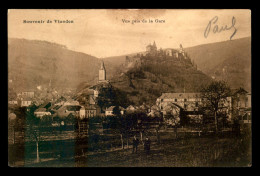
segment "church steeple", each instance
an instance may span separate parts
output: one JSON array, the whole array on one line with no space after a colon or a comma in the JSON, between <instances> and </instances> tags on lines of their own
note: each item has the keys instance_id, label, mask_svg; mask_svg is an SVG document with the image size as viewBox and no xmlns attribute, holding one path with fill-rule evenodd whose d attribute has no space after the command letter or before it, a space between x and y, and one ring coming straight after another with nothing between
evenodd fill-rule
<instances>
[{"instance_id":1,"label":"church steeple","mask_svg":"<svg viewBox=\"0 0 260 176\"><path fill-rule=\"evenodd\" d=\"M156 47L156 44L154 40L153 46Z\"/></svg>"},{"instance_id":2,"label":"church steeple","mask_svg":"<svg viewBox=\"0 0 260 176\"><path fill-rule=\"evenodd\" d=\"M99 70L99 82L103 82L106 81L106 72L103 60L101 63L101 66Z\"/></svg>"},{"instance_id":3,"label":"church steeple","mask_svg":"<svg viewBox=\"0 0 260 176\"><path fill-rule=\"evenodd\" d=\"M101 63L101 67L100 70L105 70L104 64L103 60Z\"/></svg>"}]
</instances>

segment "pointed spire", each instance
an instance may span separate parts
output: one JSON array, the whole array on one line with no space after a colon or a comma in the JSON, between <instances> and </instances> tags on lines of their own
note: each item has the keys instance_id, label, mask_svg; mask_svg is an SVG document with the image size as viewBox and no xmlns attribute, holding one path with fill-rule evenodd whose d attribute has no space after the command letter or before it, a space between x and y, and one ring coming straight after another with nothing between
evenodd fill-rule
<instances>
[{"instance_id":1,"label":"pointed spire","mask_svg":"<svg viewBox=\"0 0 260 176\"><path fill-rule=\"evenodd\" d=\"M102 59L101 63L101 67L100 70L105 70L104 63Z\"/></svg>"},{"instance_id":2,"label":"pointed spire","mask_svg":"<svg viewBox=\"0 0 260 176\"><path fill-rule=\"evenodd\" d=\"M153 46L156 46L156 44L154 40Z\"/></svg>"}]
</instances>

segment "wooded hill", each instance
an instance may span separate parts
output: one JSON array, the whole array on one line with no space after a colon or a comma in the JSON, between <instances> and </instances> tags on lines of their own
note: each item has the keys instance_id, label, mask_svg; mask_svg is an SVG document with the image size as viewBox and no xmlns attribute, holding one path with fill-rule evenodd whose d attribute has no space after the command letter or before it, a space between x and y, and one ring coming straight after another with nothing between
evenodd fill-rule
<instances>
[{"instance_id":1,"label":"wooded hill","mask_svg":"<svg viewBox=\"0 0 260 176\"><path fill-rule=\"evenodd\" d=\"M251 87L251 37L245 37L247 38L236 39L231 41L229 40L221 42L199 45L198 46L183 48L187 53L193 62L194 61L197 65L198 69L210 77L214 77L217 79L223 79L227 81L229 85L233 88L237 88L242 87L248 91L250 91ZM105 63L108 67L119 68L125 61L125 56L132 56L137 54L132 53L131 54L112 57L105 58L103 59Z\"/></svg>"},{"instance_id":2,"label":"wooded hill","mask_svg":"<svg viewBox=\"0 0 260 176\"><path fill-rule=\"evenodd\" d=\"M13 87L19 91L23 91L32 89L36 89L36 86L43 85L47 86L51 79L52 87L64 88L65 87L76 88L80 82L86 82L93 83L98 76L98 69L100 65L98 58L90 55L78 52L72 51L61 45L44 41L31 40L19 39L12 39L12 38L8 40L8 79L13 81L10 83L9 81L9 86Z\"/></svg>"},{"instance_id":3,"label":"wooded hill","mask_svg":"<svg viewBox=\"0 0 260 176\"><path fill-rule=\"evenodd\" d=\"M145 59L140 66L131 67L128 71L121 67L121 73L116 74L111 81L112 85L125 93L131 103L135 105L140 105L144 103L152 105L161 94L165 92L195 92L199 91L203 85L208 84L212 79L206 75L202 72L197 70L196 68L189 59L183 59L165 58L161 60L155 57L150 57Z\"/></svg>"}]
</instances>

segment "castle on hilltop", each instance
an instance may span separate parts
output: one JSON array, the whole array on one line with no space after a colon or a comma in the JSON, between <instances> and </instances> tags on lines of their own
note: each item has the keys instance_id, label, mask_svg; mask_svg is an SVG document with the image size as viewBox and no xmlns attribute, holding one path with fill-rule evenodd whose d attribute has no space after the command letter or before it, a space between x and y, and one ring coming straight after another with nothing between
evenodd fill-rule
<instances>
[{"instance_id":1,"label":"castle on hilltop","mask_svg":"<svg viewBox=\"0 0 260 176\"><path fill-rule=\"evenodd\" d=\"M163 48L158 49L156 45L155 40L152 45L150 42L150 44L146 46L146 51L144 52L137 53L136 55L126 56L125 61L125 65L128 69L129 68L136 66L138 67L140 66L144 63L146 62L157 61L155 62L164 61L173 61L190 62L197 70L197 66L194 62L194 59L192 62L191 60L187 53L184 49L181 43L178 49L166 48L168 49L161 49Z\"/></svg>"},{"instance_id":2,"label":"castle on hilltop","mask_svg":"<svg viewBox=\"0 0 260 176\"><path fill-rule=\"evenodd\" d=\"M177 58L181 58L186 59L188 58L187 54L184 50L182 46L182 44L180 44L180 48L178 49L163 49L165 50L160 49L158 50L156 45L155 40L152 46L151 44L150 44L146 46L146 55L149 56L168 56Z\"/></svg>"}]
</instances>

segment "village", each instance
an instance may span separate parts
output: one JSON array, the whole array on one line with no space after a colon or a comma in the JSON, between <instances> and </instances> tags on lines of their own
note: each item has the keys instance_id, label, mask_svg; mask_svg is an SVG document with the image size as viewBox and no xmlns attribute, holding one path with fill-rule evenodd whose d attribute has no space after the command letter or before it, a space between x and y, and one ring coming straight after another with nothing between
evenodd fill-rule
<instances>
[{"instance_id":1,"label":"village","mask_svg":"<svg viewBox=\"0 0 260 176\"><path fill-rule=\"evenodd\" d=\"M229 95L219 100L217 113L219 117L216 123L213 115L207 112L207 106L204 92L175 92L177 93L166 92L157 98L153 105L143 104L139 106L131 105L124 107L119 104L113 104L110 106L100 106L100 90L110 87L110 82L107 78L106 68L103 61L101 61L98 78L98 82L94 85L88 87L85 92L85 96L79 98L75 90L69 89L65 89L61 91L56 90L52 86L51 79L47 87L39 87L35 90L30 90L21 92L9 97L8 104L8 117L9 121L17 121L19 115L19 108L31 115L33 119L38 119L41 121L49 121L47 126L55 128L65 129L62 135L56 133L43 135L44 141L71 140L79 140L92 139L93 135L116 137L116 130L120 136L120 142L112 145L111 141L102 149L120 148L125 148L125 144L129 148L129 139L136 134L143 140L143 135L149 136L153 139L152 130L157 131L154 140L160 143L159 131L174 133L177 139L177 131L186 133L190 132L194 132L200 136L207 129L206 132L234 130L232 126L236 123L243 125L251 125L251 93L246 91L242 88L232 89ZM172 59L190 59L181 44L179 50L168 49L164 50L157 50L155 42L146 47L146 52L145 56L138 54L133 57L126 56L126 63L136 63L149 57L165 58ZM34 141L23 133L16 132L14 127L10 127L9 138L9 143L14 144L19 143L19 135L26 142ZM122 125L122 119L120 126L112 127L115 119L119 120L121 118L125 118L124 124L131 122L131 125ZM93 151L101 144L94 142ZM37 139L37 161L39 161L39 152ZM213 124L218 125L212 128L207 128ZM29 127L32 124L28 123L25 128ZM77 135L74 134L77 130ZM83 149L81 149L84 156Z\"/></svg>"},{"instance_id":2,"label":"village","mask_svg":"<svg viewBox=\"0 0 260 176\"><path fill-rule=\"evenodd\" d=\"M87 96L83 100L79 101L73 90L67 89L69 90L58 91L53 88L50 79L49 86L44 88L38 87L36 91L27 91L21 92L14 96L9 96L9 100L8 102L9 106L28 107L35 105L38 108L34 111L34 115L39 118L49 115L53 117L57 116L66 117L72 115L81 119L86 118L90 118L98 116L113 116L113 109L115 105L103 109L97 105L97 99L99 96L99 87L107 87L110 81L106 79L106 71L104 63L101 61L98 78L98 83L88 88ZM180 93L168 93L166 92L159 96L153 106L145 104L138 106L131 105L127 107L121 107L120 105L121 114L138 111L140 110L144 112L149 116L153 117L157 111L165 115L174 110L173 114L179 112L182 110L191 114L199 111L199 109L202 105L202 96L200 92L194 93L178 92ZM222 112L224 110L230 122L232 119L232 110L236 109L243 118L249 121L251 104L251 93L246 91L242 88L232 90L232 97L231 95L224 100L221 105ZM163 54L170 57L188 59L187 55L181 44L179 50L167 49L163 51L157 49L155 42L146 47L146 56L157 56L159 59ZM135 63L141 57L138 53L135 57L130 57L126 56L126 63L128 64L131 62ZM13 112L9 112L9 116L14 116Z\"/></svg>"}]
</instances>

